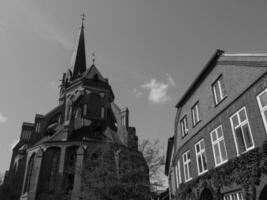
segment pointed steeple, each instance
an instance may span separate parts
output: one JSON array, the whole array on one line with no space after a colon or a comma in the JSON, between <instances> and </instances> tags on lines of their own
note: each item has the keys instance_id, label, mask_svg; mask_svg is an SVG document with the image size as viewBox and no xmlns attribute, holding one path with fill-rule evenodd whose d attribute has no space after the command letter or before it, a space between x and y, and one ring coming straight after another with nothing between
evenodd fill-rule
<instances>
[{"instance_id":1,"label":"pointed steeple","mask_svg":"<svg viewBox=\"0 0 267 200\"><path fill-rule=\"evenodd\" d=\"M85 72L86 70L86 57L85 48L84 31L84 23L83 25L85 15L83 13L82 18L82 23L80 32L79 37L78 45L76 50L76 54L73 71L73 77L71 78L75 79Z\"/></svg>"}]
</instances>

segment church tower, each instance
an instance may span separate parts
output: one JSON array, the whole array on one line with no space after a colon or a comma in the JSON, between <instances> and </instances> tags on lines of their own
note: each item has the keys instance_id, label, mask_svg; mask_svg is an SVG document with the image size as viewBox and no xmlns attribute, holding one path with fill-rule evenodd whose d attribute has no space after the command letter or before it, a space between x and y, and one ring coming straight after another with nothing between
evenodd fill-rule
<instances>
[{"instance_id":1,"label":"church tower","mask_svg":"<svg viewBox=\"0 0 267 200\"><path fill-rule=\"evenodd\" d=\"M142 190L149 191L148 168L143 156L138 150L138 139L135 132L135 128L129 126L129 112L128 108L121 109L114 101L115 97L111 87L107 78L102 75L95 65L94 60L91 65L87 68L84 29L84 17L83 17L74 59L73 66L63 74L60 87L59 98L59 104L45 115L37 114L33 123L23 123L20 140L14 148L9 171L9 183L17 182L22 184L16 186L18 199L23 200L48 200L63 197L68 200L79 200L89 196L96 199L101 199L102 192L98 193L93 192L92 186L85 188L90 177L95 177L91 180L99 180L98 174L87 168L98 159L99 166L95 169L105 166L103 163L108 163L108 167L107 176L111 177L107 181L116 180L113 184L107 183L102 183L98 189L103 190L103 184L116 185L123 175L122 168L129 170L133 167L142 170L138 172L138 180L145 184Z\"/></svg>"}]
</instances>

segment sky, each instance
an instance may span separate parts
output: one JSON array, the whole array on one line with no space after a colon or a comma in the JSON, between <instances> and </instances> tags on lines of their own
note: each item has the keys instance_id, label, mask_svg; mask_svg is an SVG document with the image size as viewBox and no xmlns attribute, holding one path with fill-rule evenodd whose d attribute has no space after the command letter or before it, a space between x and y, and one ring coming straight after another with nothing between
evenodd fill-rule
<instances>
[{"instance_id":1,"label":"sky","mask_svg":"<svg viewBox=\"0 0 267 200\"><path fill-rule=\"evenodd\" d=\"M11 157L12 147L19 139L22 122L33 122L35 114L45 114L58 104L58 85L63 73L71 66L71 58L77 42L82 13L86 13L85 32L87 61L88 68L92 62L92 53L95 53L96 66L104 76L108 78L115 94L115 102L121 107L127 106L130 111L130 125L135 126L140 140L145 138L154 139L159 139L166 150L167 144L167 139L174 134L175 105L217 49L222 49L228 52L267 52L267 2L258 0L226 0L222 1L210 0L193 1L188 0L61 0L0 0L0 147L0 172L8 169Z\"/></svg>"}]
</instances>

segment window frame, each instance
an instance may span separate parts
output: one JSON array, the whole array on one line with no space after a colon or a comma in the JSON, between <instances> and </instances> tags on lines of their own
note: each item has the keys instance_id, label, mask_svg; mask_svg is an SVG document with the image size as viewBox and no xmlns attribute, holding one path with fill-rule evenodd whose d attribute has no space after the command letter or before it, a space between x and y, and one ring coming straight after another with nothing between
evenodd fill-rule
<instances>
[{"instance_id":1,"label":"window frame","mask_svg":"<svg viewBox=\"0 0 267 200\"><path fill-rule=\"evenodd\" d=\"M224 133L223 130L222 125L219 125L219 126L215 128L215 129L210 132L210 136L212 144L213 153L214 159L215 167L217 167L227 162L228 162L228 154L226 148L224 137ZM216 144L218 144L219 150L219 154L221 162L219 163L216 162L215 147ZM221 140L223 143L224 148L225 150L226 158L224 161L222 158L222 152L220 144ZM218 129L221 128L222 135L220 138L218 135ZM215 133L217 137L215 141L213 141L213 139L212 134Z\"/></svg>"},{"instance_id":2,"label":"window frame","mask_svg":"<svg viewBox=\"0 0 267 200\"><path fill-rule=\"evenodd\" d=\"M192 122L194 128L201 120L200 121L199 108L199 101L198 101L192 106L191 110ZM197 121L196 121L194 113L198 114L196 115L197 117ZM198 112L193 111L195 110ZM198 109L195 109L196 108Z\"/></svg>"},{"instance_id":3,"label":"window frame","mask_svg":"<svg viewBox=\"0 0 267 200\"><path fill-rule=\"evenodd\" d=\"M181 174L180 161L178 158L177 163L175 167L175 171L176 181L176 188L178 189L181 183L182 183Z\"/></svg>"},{"instance_id":4,"label":"window frame","mask_svg":"<svg viewBox=\"0 0 267 200\"><path fill-rule=\"evenodd\" d=\"M183 163L184 173L184 177L185 181L183 182L187 182L191 180L192 180L191 172L190 168L191 158L188 159L188 155L187 157L188 153L190 158L190 150L187 151L182 154ZM186 156L187 159L185 161L185 154ZM185 175L188 174L188 177Z\"/></svg>"},{"instance_id":5,"label":"window frame","mask_svg":"<svg viewBox=\"0 0 267 200\"><path fill-rule=\"evenodd\" d=\"M257 98L257 101L259 108L262 118L265 129L266 135L267 133L267 119L264 114L265 111L267 111L267 104L266 106L262 106L260 99L260 96L264 94L266 92L267 94L267 88L266 88L258 94L256 98Z\"/></svg>"},{"instance_id":6,"label":"window frame","mask_svg":"<svg viewBox=\"0 0 267 200\"><path fill-rule=\"evenodd\" d=\"M235 144L237 155L238 157L241 154L245 153L251 150L256 147L255 146L253 136L250 126L247 113L246 108L247 107L243 106L232 115L230 117L230 121ZM248 148L246 148L246 143L244 139L245 145L246 150L240 153L239 151L239 147L237 141L235 129L237 127L241 127L242 135L243 139L243 132L242 127L247 123L252 143L252 146ZM240 118L239 114L243 109L245 112L246 120L245 120L240 123ZM233 122L233 118L236 114L237 116L238 122L239 122L238 126L234 127Z\"/></svg>"},{"instance_id":7,"label":"window frame","mask_svg":"<svg viewBox=\"0 0 267 200\"><path fill-rule=\"evenodd\" d=\"M197 163L198 175L201 175L207 172L208 170L207 156L206 155L205 142L203 138L201 139L196 143L195 143L194 147L195 146L196 162ZM206 169L204 169L204 163L203 156L205 157L206 163ZM204 148L202 150L201 148L201 144L199 143L203 142L203 144ZM199 164L203 165L202 166L202 170L203 169L200 173L200 166ZM199 152L197 152L197 145L199 145ZM201 163L198 162L198 158L200 157L201 161Z\"/></svg>"},{"instance_id":8,"label":"window frame","mask_svg":"<svg viewBox=\"0 0 267 200\"><path fill-rule=\"evenodd\" d=\"M185 115L180 121L180 123L181 135L183 139L186 135L188 135L189 130L188 126L187 115Z\"/></svg>"},{"instance_id":9,"label":"window frame","mask_svg":"<svg viewBox=\"0 0 267 200\"><path fill-rule=\"evenodd\" d=\"M220 104L227 96L225 92L225 87L223 90L223 86L221 86L225 84L221 82L223 82L222 79L223 75L221 75L223 74L219 75L217 79L212 83L212 89L213 97L215 105L216 106ZM215 87L217 84L218 83L219 94L220 98L218 98L216 90L216 87Z\"/></svg>"}]
</instances>

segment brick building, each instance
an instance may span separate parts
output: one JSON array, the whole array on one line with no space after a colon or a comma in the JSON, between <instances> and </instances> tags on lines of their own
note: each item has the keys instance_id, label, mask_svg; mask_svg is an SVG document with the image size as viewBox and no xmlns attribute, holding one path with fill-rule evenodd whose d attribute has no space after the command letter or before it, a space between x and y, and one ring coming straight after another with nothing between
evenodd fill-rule
<instances>
[{"instance_id":1,"label":"brick building","mask_svg":"<svg viewBox=\"0 0 267 200\"><path fill-rule=\"evenodd\" d=\"M149 185L148 168L143 156L138 150L138 139L135 132L135 128L129 126L129 112L127 108L123 109L119 108L114 102L114 95L108 80L99 72L94 63L87 70L84 36L84 26L82 22L74 65L72 69L63 74L59 97L59 105L44 115L37 114L33 123L23 123L19 141L13 149L13 152L8 177L3 185L7 184L11 185L14 199L29 200L68 199L74 200L87 199L103 199L105 195L119 195L120 191L123 196L117 196L116 199L131 197L130 190L140 192L141 196L131 199L146 199L146 195L149 191ZM121 188L117 185L124 186Z\"/></svg>"},{"instance_id":2,"label":"brick building","mask_svg":"<svg viewBox=\"0 0 267 200\"><path fill-rule=\"evenodd\" d=\"M170 199L207 200L217 199L230 200L262 200L267 199L267 79L267 54L260 53L248 54L229 54L222 51L218 50L210 60L189 88L178 102L176 106L177 110L175 121L175 131L174 138L169 140L165 173L169 176L170 194Z\"/></svg>"}]
</instances>

